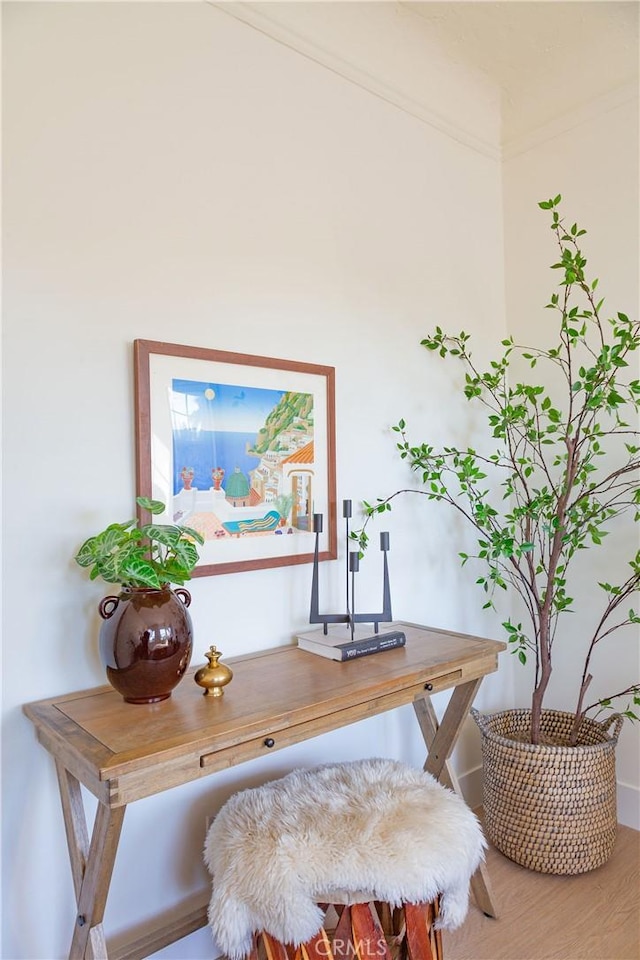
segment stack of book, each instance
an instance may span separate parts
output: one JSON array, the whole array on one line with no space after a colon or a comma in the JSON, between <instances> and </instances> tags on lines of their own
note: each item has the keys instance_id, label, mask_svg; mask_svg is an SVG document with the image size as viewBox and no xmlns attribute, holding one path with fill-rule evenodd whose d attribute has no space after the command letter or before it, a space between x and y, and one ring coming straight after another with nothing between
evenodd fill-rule
<instances>
[{"instance_id":1,"label":"stack of book","mask_svg":"<svg viewBox=\"0 0 640 960\"><path fill-rule=\"evenodd\" d=\"M322 628L298 634L297 641L299 649L337 661L346 661L369 655L403 647L406 642L406 635L402 630L396 629L392 622L375 635L371 625L361 624L356 625L352 639L350 625L344 624L329 627L326 636Z\"/></svg>"}]
</instances>

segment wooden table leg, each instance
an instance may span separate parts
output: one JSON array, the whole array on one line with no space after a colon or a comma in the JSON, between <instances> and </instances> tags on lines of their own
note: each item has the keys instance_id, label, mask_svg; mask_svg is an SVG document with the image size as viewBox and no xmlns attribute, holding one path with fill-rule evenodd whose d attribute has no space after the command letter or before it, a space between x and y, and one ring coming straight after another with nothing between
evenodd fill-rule
<instances>
[{"instance_id":1,"label":"wooden table leg","mask_svg":"<svg viewBox=\"0 0 640 960\"><path fill-rule=\"evenodd\" d=\"M77 918L69 954L70 960L107 960L107 950L102 921L126 806L110 808L99 802L90 844L83 801L79 782L58 760L56 764L75 893L77 904Z\"/></svg>"},{"instance_id":2,"label":"wooden table leg","mask_svg":"<svg viewBox=\"0 0 640 960\"><path fill-rule=\"evenodd\" d=\"M414 709L428 752L424 768L443 784L462 796L456 775L449 761L452 752L481 682L481 678L458 686L454 690L446 709L441 723L439 723L430 697L426 696L413 702ZM486 864L482 863L471 879L471 886L477 906L487 916L495 918L497 914L495 908Z\"/></svg>"}]
</instances>

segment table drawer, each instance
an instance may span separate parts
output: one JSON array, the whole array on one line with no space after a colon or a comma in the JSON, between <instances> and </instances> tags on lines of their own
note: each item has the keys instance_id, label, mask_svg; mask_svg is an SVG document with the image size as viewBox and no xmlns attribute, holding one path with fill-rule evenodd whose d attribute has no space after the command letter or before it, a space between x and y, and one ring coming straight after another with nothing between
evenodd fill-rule
<instances>
[{"instance_id":1,"label":"table drawer","mask_svg":"<svg viewBox=\"0 0 640 960\"><path fill-rule=\"evenodd\" d=\"M411 687L349 707L310 721L278 730L269 731L263 735L222 750L215 750L202 754L200 758L200 767L208 773L220 770L311 738L411 702L418 698L439 690L448 689L462 681L463 675L462 670L457 670L421 682Z\"/></svg>"}]
</instances>

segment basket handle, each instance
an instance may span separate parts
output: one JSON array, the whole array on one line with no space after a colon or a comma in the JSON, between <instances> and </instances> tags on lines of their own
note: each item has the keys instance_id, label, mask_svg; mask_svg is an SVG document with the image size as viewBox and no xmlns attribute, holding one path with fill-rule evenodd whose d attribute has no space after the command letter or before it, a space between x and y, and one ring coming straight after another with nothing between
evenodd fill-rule
<instances>
[{"instance_id":1,"label":"basket handle","mask_svg":"<svg viewBox=\"0 0 640 960\"><path fill-rule=\"evenodd\" d=\"M610 737L614 742L618 740L624 722L624 718L618 713L612 713L606 721L601 722L603 729ZM609 734L609 727L615 722L613 733Z\"/></svg>"},{"instance_id":2,"label":"basket handle","mask_svg":"<svg viewBox=\"0 0 640 960\"><path fill-rule=\"evenodd\" d=\"M488 728L488 716L481 713L473 707L471 707L469 712L471 717L476 723L481 732L486 733Z\"/></svg>"}]
</instances>

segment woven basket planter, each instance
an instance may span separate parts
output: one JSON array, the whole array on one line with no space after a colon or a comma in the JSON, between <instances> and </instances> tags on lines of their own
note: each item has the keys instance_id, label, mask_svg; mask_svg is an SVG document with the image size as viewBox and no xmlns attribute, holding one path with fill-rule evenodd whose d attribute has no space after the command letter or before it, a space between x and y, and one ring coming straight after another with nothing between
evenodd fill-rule
<instances>
[{"instance_id":1,"label":"woven basket planter","mask_svg":"<svg viewBox=\"0 0 640 960\"><path fill-rule=\"evenodd\" d=\"M529 741L531 710L510 710L484 716L472 709L472 714L481 732L483 764L483 798L486 834L493 844L510 859L532 870L559 875L573 875L589 871L604 864L612 853L617 827L615 749L623 718L614 713L605 724L585 718L580 729L579 744L575 747L550 745L568 741L574 714L550 710L543 712L542 725L543 738L552 744L533 745ZM615 723L612 735L607 731Z\"/></svg>"}]
</instances>

